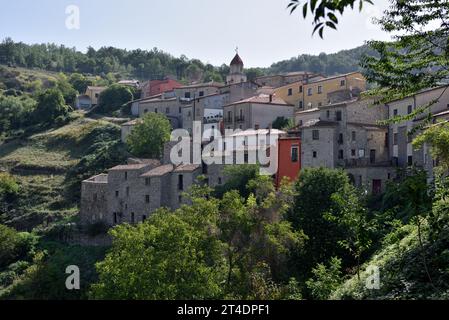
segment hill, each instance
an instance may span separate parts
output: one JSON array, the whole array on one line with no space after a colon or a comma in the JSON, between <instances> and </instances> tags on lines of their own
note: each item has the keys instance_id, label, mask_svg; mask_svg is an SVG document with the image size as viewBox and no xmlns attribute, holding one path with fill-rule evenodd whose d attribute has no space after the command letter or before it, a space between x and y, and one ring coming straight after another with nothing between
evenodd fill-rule
<instances>
[{"instance_id":1,"label":"hill","mask_svg":"<svg viewBox=\"0 0 449 320\"><path fill-rule=\"evenodd\" d=\"M134 78L142 80L157 79L172 76L187 83L194 81L214 81L223 82L229 71L229 65L215 66L203 62L197 59L189 59L185 56L177 57L156 48L149 51L139 49L130 51L111 47L103 47L97 50L89 47L86 54L72 48L68 48L61 45L51 44L37 44L29 45L21 42L17 43L7 37L0 45L0 64L28 68L36 68L53 72L77 73L104 77L113 75L117 78ZM260 75L298 71L308 71L322 73L328 75L333 75L337 73L345 73L358 70L360 58L363 54L374 54L366 45L349 50L345 50L332 54L322 53L318 55L311 55L305 54L286 60L277 62L268 68L251 68L246 70L250 79Z\"/></svg>"}]
</instances>

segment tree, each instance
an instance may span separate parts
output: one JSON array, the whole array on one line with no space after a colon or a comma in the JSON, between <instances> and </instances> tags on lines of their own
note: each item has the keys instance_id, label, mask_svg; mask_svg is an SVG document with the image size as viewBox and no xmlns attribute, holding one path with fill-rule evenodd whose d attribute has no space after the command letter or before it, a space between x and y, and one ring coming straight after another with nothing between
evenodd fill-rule
<instances>
[{"instance_id":1,"label":"tree","mask_svg":"<svg viewBox=\"0 0 449 320\"><path fill-rule=\"evenodd\" d=\"M100 94L98 106L95 109L95 111L103 114L107 114L117 110L121 108L125 104L133 100L133 95L131 91L128 87L116 84L113 84L105 90Z\"/></svg>"},{"instance_id":2,"label":"tree","mask_svg":"<svg viewBox=\"0 0 449 320\"><path fill-rule=\"evenodd\" d=\"M426 143L431 146L431 152L434 159L438 159L441 169L446 173L449 169L449 124L445 123L440 123L432 126L420 134L413 142L413 146L418 149L422 147Z\"/></svg>"},{"instance_id":3,"label":"tree","mask_svg":"<svg viewBox=\"0 0 449 320\"><path fill-rule=\"evenodd\" d=\"M225 193L229 191L234 190L238 191L241 196L246 199L252 191L248 189L248 182L254 179L258 176L259 172L259 166L257 165L247 164L243 165L225 166L223 173L226 178L226 182L222 185L216 187L215 192L215 196L221 198Z\"/></svg>"},{"instance_id":4,"label":"tree","mask_svg":"<svg viewBox=\"0 0 449 320\"><path fill-rule=\"evenodd\" d=\"M329 212L336 216L341 217L342 213L338 208L333 198L338 195L348 195L348 190L352 187L346 173L341 170L335 170L324 168L306 168L301 173L295 186L296 192L293 209L288 214L288 220L292 223L294 228L302 230L308 238L304 250L298 258L298 272L307 277L314 265L328 261L333 256L345 258L344 263L345 265L349 264L347 252L339 245L339 241L346 239L348 232L346 228L329 218Z\"/></svg>"},{"instance_id":5,"label":"tree","mask_svg":"<svg viewBox=\"0 0 449 320\"><path fill-rule=\"evenodd\" d=\"M217 215L217 204L202 202L200 206L203 211L199 211L195 204L191 211L182 209L176 213L172 213L161 210L153 215L146 222L136 226L122 225L115 228L111 231L113 242L112 248L104 260L97 265L99 276L99 282L92 287L92 297L96 299L131 299L138 300L171 299L206 299L221 298L223 289L222 284L224 279L223 264L220 253L221 242L201 224L198 218L209 214Z\"/></svg>"},{"instance_id":6,"label":"tree","mask_svg":"<svg viewBox=\"0 0 449 320\"><path fill-rule=\"evenodd\" d=\"M78 92L78 93L82 94L86 91L87 87L93 85L93 81L87 78L83 75L78 73L72 73L69 78L69 82Z\"/></svg>"},{"instance_id":7,"label":"tree","mask_svg":"<svg viewBox=\"0 0 449 320\"><path fill-rule=\"evenodd\" d=\"M157 113L147 113L132 130L127 139L127 143L129 147L130 152L137 156L153 158L160 158L162 155L164 145L170 138L171 125L168 119L164 115Z\"/></svg>"},{"instance_id":8,"label":"tree","mask_svg":"<svg viewBox=\"0 0 449 320\"><path fill-rule=\"evenodd\" d=\"M272 123L272 127L275 129L282 130L287 130L294 127L295 125L295 123L293 119L288 119L284 117L279 117Z\"/></svg>"},{"instance_id":9,"label":"tree","mask_svg":"<svg viewBox=\"0 0 449 320\"><path fill-rule=\"evenodd\" d=\"M65 103L64 98L60 91L56 89L49 89L39 94L37 99L38 101L37 107L34 111L34 115L33 119L39 123L48 123L52 124L57 117L62 116L66 116L69 111L69 107Z\"/></svg>"},{"instance_id":10,"label":"tree","mask_svg":"<svg viewBox=\"0 0 449 320\"><path fill-rule=\"evenodd\" d=\"M329 262L329 266L319 263L312 271L313 277L306 281L306 285L311 294L314 299L323 300L329 299L331 294L336 290L343 281L341 269L341 260L335 257L332 257Z\"/></svg>"}]
</instances>

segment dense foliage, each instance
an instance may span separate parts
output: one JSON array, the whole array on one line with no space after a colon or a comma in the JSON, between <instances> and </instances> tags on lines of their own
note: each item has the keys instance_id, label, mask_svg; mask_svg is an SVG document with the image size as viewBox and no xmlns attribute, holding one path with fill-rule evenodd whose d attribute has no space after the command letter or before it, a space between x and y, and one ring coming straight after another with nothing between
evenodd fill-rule
<instances>
[{"instance_id":1,"label":"dense foliage","mask_svg":"<svg viewBox=\"0 0 449 320\"><path fill-rule=\"evenodd\" d=\"M161 158L164 145L170 138L171 126L170 122L165 115L158 113L148 113L134 126L127 138L127 142L130 152L136 156L157 159Z\"/></svg>"}]
</instances>

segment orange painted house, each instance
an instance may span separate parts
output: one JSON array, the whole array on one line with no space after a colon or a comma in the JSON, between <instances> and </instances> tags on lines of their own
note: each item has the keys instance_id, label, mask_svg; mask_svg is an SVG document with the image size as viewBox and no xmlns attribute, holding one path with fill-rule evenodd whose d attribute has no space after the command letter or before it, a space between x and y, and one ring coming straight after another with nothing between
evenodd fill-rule
<instances>
[{"instance_id":1,"label":"orange painted house","mask_svg":"<svg viewBox=\"0 0 449 320\"><path fill-rule=\"evenodd\" d=\"M291 181L295 181L297 178L301 169L301 142L300 137L296 135L294 136L287 135L279 137L278 142L278 168L277 173L275 179L276 186L279 186L283 178L286 177L290 179Z\"/></svg>"}]
</instances>

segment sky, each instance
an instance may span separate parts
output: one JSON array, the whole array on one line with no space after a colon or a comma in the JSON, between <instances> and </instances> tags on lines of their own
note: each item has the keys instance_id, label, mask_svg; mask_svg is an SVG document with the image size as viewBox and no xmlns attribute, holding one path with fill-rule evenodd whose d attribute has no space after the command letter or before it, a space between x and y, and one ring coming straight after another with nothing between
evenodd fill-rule
<instances>
[{"instance_id":1,"label":"sky","mask_svg":"<svg viewBox=\"0 0 449 320\"><path fill-rule=\"evenodd\" d=\"M51 43L62 44L85 52L87 47L91 46L97 49L103 46L112 46L125 49L141 49L148 50L156 47L175 56L185 55L189 58L195 58L214 65L228 64L234 55L237 46L246 67L267 67L275 62L304 54L332 53L362 45L367 39L387 40L391 38L371 22L373 17L379 17L388 4L388 0L374 0L375 6L367 5L361 13L357 10L346 12L340 20L338 31L326 29L324 41L317 34L312 36L312 23L310 19L302 20L301 10L291 15L286 8L290 0L69 0L15 0L13 1L2 1L0 13L0 40L7 37L30 44L35 43ZM66 7L74 4L79 10L79 29L67 28L66 21L71 15L66 13Z\"/></svg>"}]
</instances>

